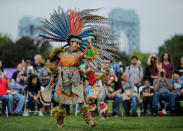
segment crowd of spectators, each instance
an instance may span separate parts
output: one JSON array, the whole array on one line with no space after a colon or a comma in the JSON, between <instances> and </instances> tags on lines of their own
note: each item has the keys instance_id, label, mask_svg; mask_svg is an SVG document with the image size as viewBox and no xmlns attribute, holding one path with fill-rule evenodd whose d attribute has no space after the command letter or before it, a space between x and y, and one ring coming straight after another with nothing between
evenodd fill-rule
<instances>
[{"instance_id":1,"label":"crowd of spectators","mask_svg":"<svg viewBox=\"0 0 183 131\"><path fill-rule=\"evenodd\" d=\"M141 63L136 55L131 57L131 61L130 65L125 67L122 69L119 64L116 63L111 66L117 79L113 79L113 90L107 94L105 98L105 102L112 99L113 103L112 115L117 117L120 113L120 107L124 108L126 116L137 116L137 106L139 106L143 112L143 115L146 116L149 109L151 115L156 116L159 114L166 115L169 110L172 115L182 115L182 108L180 102L183 98L183 56L180 60L180 67L175 67L168 53L163 53L159 62L157 55L154 55L149 56L145 69L141 68ZM51 74L48 67L50 66L51 62L49 58L45 58L44 62L45 64L42 63L42 56L38 54L33 58L35 59L27 58L23 59L17 66L17 70L13 74L11 79L8 79L6 72L4 70L2 61L0 59L0 91L1 111L2 109L1 116L21 115L26 116L30 116L30 111L34 111L37 109L39 116L44 116L45 109L49 112L51 107L49 106L45 107L40 100L40 93L49 83L51 78ZM94 83L92 79L92 74L89 74L85 80L85 87L91 87ZM70 105L65 105L68 114L70 114ZM53 99L53 106L59 105Z\"/></svg>"}]
</instances>

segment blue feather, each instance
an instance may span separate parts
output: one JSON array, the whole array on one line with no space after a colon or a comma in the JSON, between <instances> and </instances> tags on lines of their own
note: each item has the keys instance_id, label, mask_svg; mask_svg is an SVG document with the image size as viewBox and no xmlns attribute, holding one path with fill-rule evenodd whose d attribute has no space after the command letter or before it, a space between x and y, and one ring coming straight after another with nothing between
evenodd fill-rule
<instances>
[{"instance_id":1,"label":"blue feather","mask_svg":"<svg viewBox=\"0 0 183 131\"><path fill-rule=\"evenodd\" d=\"M88 45L88 42L82 42L82 45Z\"/></svg>"},{"instance_id":2,"label":"blue feather","mask_svg":"<svg viewBox=\"0 0 183 131\"><path fill-rule=\"evenodd\" d=\"M45 37L43 38L54 40L63 42L64 40L65 42L65 39L57 38L50 37L43 35L38 35L41 37Z\"/></svg>"},{"instance_id":3,"label":"blue feather","mask_svg":"<svg viewBox=\"0 0 183 131\"><path fill-rule=\"evenodd\" d=\"M52 14L52 17L61 30L62 32L65 36L66 37L65 33L66 35L66 33L62 28L60 25L60 24L54 16Z\"/></svg>"},{"instance_id":4,"label":"blue feather","mask_svg":"<svg viewBox=\"0 0 183 131\"><path fill-rule=\"evenodd\" d=\"M91 31L85 31L87 32L83 32L79 34L79 37L86 34L91 33Z\"/></svg>"},{"instance_id":5,"label":"blue feather","mask_svg":"<svg viewBox=\"0 0 183 131\"><path fill-rule=\"evenodd\" d=\"M83 43L80 45L87 47L89 45L87 44L83 44Z\"/></svg>"},{"instance_id":6,"label":"blue feather","mask_svg":"<svg viewBox=\"0 0 183 131\"><path fill-rule=\"evenodd\" d=\"M64 38L65 38L65 34L63 37L63 33L62 33L56 28L54 28L55 30L52 29L46 25L43 25L43 26L52 32L53 32L58 35ZM54 27L53 24L52 26ZM58 31L55 31L56 30Z\"/></svg>"},{"instance_id":7,"label":"blue feather","mask_svg":"<svg viewBox=\"0 0 183 131\"><path fill-rule=\"evenodd\" d=\"M62 14L63 14L66 25L68 32L70 32L70 28L68 23L69 23L63 10L62 8Z\"/></svg>"},{"instance_id":8,"label":"blue feather","mask_svg":"<svg viewBox=\"0 0 183 131\"><path fill-rule=\"evenodd\" d=\"M56 11L54 10L56 14L57 17L61 23L64 29L68 34L69 32L68 33L65 25L61 19L58 15Z\"/></svg>"},{"instance_id":9,"label":"blue feather","mask_svg":"<svg viewBox=\"0 0 183 131\"><path fill-rule=\"evenodd\" d=\"M46 21L47 23L60 33L61 33L64 38L66 38L66 37L65 33L61 32L60 30L47 20Z\"/></svg>"},{"instance_id":10,"label":"blue feather","mask_svg":"<svg viewBox=\"0 0 183 131\"><path fill-rule=\"evenodd\" d=\"M82 36L80 36L80 38L84 38L89 36L93 36L93 34L86 34Z\"/></svg>"},{"instance_id":11,"label":"blue feather","mask_svg":"<svg viewBox=\"0 0 183 131\"><path fill-rule=\"evenodd\" d=\"M87 47L85 47L81 45L80 48L85 49Z\"/></svg>"}]
</instances>

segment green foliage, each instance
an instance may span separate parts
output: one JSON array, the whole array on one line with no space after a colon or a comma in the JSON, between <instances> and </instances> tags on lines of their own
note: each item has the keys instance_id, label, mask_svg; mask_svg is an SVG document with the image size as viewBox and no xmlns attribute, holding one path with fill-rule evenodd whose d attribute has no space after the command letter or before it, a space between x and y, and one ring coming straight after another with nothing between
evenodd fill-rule
<instances>
[{"instance_id":1,"label":"green foliage","mask_svg":"<svg viewBox=\"0 0 183 131\"><path fill-rule=\"evenodd\" d=\"M34 40L28 37L22 37L22 38L18 40L14 43L11 41L6 42L5 44L1 44L0 47L1 52L0 53L0 58L3 62L4 67L16 67L16 66L23 58L28 57L33 58L35 54L40 54L44 57L47 57L49 54L52 47L47 41L41 40Z\"/></svg>"},{"instance_id":2,"label":"green foliage","mask_svg":"<svg viewBox=\"0 0 183 131\"><path fill-rule=\"evenodd\" d=\"M121 61L123 65L124 66L125 66L129 64L129 60L127 54L124 52L119 52L121 51L117 52L111 51L112 52L116 55L114 57L118 62Z\"/></svg>"},{"instance_id":3,"label":"green foliage","mask_svg":"<svg viewBox=\"0 0 183 131\"><path fill-rule=\"evenodd\" d=\"M142 66L142 68L146 68L145 67L147 64L148 57L150 56L150 53L143 53L139 51L133 51L133 52L129 54L129 59L133 56L137 56L141 62Z\"/></svg>"},{"instance_id":4,"label":"green foliage","mask_svg":"<svg viewBox=\"0 0 183 131\"><path fill-rule=\"evenodd\" d=\"M183 56L183 35L181 34L177 34L171 38L170 39L165 41L164 45L160 46L159 49L159 55L160 57L162 53L165 52L169 53L170 54L172 61L173 59L174 64L176 67L179 66L180 58L181 57Z\"/></svg>"},{"instance_id":5,"label":"green foliage","mask_svg":"<svg viewBox=\"0 0 183 131\"><path fill-rule=\"evenodd\" d=\"M12 41L9 35L4 34L4 35L0 33L0 44L6 43L7 42Z\"/></svg>"}]
</instances>

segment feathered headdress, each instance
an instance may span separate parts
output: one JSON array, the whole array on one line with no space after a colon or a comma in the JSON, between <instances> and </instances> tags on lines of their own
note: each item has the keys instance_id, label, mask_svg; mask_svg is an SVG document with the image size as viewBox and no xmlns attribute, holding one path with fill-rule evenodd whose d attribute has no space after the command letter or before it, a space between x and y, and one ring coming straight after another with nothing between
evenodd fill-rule
<instances>
[{"instance_id":1,"label":"feathered headdress","mask_svg":"<svg viewBox=\"0 0 183 131\"><path fill-rule=\"evenodd\" d=\"M68 46L69 46L70 40L76 41L82 44L80 46L81 51L89 53L88 54L88 56L93 55L90 60L94 60L97 64L102 62L101 56L105 56L107 58L111 60L114 60L114 54L109 51L111 50L116 51L113 32L112 31L109 24L110 20L110 19L97 15L91 13L100 10L98 9L86 9L81 11L71 10L71 9L65 12L64 12L62 8L58 7L58 13L55 9L49 20L42 21L43 25L38 27L39 31L40 30L47 34L45 35L39 35L42 37L52 41L61 42L67 42L67 44L61 48L64 48ZM93 46L95 50L91 51L91 50L86 51L87 48L88 50L88 44L87 37L93 38L92 39L92 48Z\"/></svg>"}]
</instances>

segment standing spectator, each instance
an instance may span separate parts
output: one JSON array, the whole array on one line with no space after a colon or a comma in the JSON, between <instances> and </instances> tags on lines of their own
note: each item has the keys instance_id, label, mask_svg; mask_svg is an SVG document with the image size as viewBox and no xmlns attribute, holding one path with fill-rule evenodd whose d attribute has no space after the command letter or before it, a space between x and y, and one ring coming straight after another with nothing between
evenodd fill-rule
<instances>
[{"instance_id":1,"label":"standing spectator","mask_svg":"<svg viewBox=\"0 0 183 131\"><path fill-rule=\"evenodd\" d=\"M172 77L172 75L174 68L173 62L171 60L169 54L165 52L165 53L162 54L161 60L162 64L162 68L165 70L166 74L166 76L164 76L168 79L171 79Z\"/></svg>"},{"instance_id":2,"label":"standing spectator","mask_svg":"<svg viewBox=\"0 0 183 131\"><path fill-rule=\"evenodd\" d=\"M50 60L51 59L47 57L46 59L45 57L46 66L41 69L40 73L40 77L42 81L42 86L45 87L49 84L50 80L51 74L49 70L49 67L51 63Z\"/></svg>"},{"instance_id":3,"label":"standing spectator","mask_svg":"<svg viewBox=\"0 0 183 131\"><path fill-rule=\"evenodd\" d=\"M183 57L181 57L180 60L180 66L176 69L181 73L180 80L183 80Z\"/></svg>"},{"instance_id":4,"label":"standing spectator","mask_svg":"<svg viewBox=\"0 0 183 131\"><path fill-rule=\"evenodd\" d=\"M151 85L150 80L147 79L143 82L145 83L145 87L142 89L143 103L144 111L144 115L145 117L148 109L149 106L151 108L149 108L152 116L152 105L154 90L149 86Z\"/></svg>"},{"instance_id":5,"label":"standing spectator","mask_svg":"<svg viewBox=\"0 0 183 131\"><path fill-rule=\"evenodd\" d=\"M158 57L156 55L153 55L149 56L147 63L147 68L146 66L144 77L145 79L149 79L152 84L153 82L154 79L158 79L160 74L159 75L160 68L161 70L161 65L159 61L158 62Z\"/></svg>"},{"instance_id":6,"label":"standing spectator","mask_svg":"<svg viewBox=\"0 0 183 131\"><path fill-rule=\"evenodd\" d=\"M136 56L132 56L131 59L131 65L129 65L126 69L126 71L125 71L128 76L128 77L131 81L131 83L132 81L134 85L138 87L140 86L143 78L143 71L141 67L141 66L138 65L138 57Z\"/></svg>"},{"instance_id":7,"label":"standing spectator","mask_svg":"<svg viewBox=\"0 0 183 131\"><path fill-rule=\"evenodd\" d=\"M23 96L24 88L25 90L24 83L25 85L24 76L24 72L19 72L18 77L17 75L17 80L12 82L11 83L11 92L13 92L13 94L9 94L10 99L9 102L9 113L12 114L13 110L13 103L14 101L18 102L17 106L14 112L15 117L16 115L20 115L19 114L22 110L24 104L25 98L25 96Z\"/></svg>"},{"instance_id":8,"label":"standing spectator","mask_svg":"<svg viewBox=\"0 0 183 131\"><path fill-rule=\"evenodd\" d=\"M7 89L10 89L10 86L8 80L4 79L5 78L0 77L0 101L2 101L2 116L7 116L6 111L6 107L8 107L9 97L7 94ZM1 74L1 70L0 68L0 72Z\"/></svg>"},{"instance_id":9,"label":"standing spectator","mask_svg":"<svg viewBox=\"0 0 183 131\"><path fill-rule=\"evenodd\" d=\"M116 64L111 64L111 65L116 76L119 78L120 76L121 71L120 66L118 63L114 63Z\"/></svg>"},{"instance_id":10,"label":"standing spectator","mask_svg":"<svg viewBox=\"0 0 183 131\"><path fill-rule=\"evenodd\" d=\"M39 116L44 116L43 113L44 110L43 105L40 100L40 90L41 84L39 79L37 75L34 74L30 76L28 80L28 88L27 86L28 93L28 98L27 109L24 115L25 116L29 116L29 113L28 113L30 109L34 111L35 109L35 103L37 103L39 111Z\"/></svg>"},{"instance_id":11,"label":"standing spectator","mask_svg":"<svg viewBox=\"0 0 183 131\"><path fill-rule=\"evenodd\" d=\"M153 98L153 108L154 112L153 115L156 116L157 116L158 110L159 112L158 105L161 100L169 101L171 113L173 115L175 115L175 97L173 93L171 91L173 90L172 81L171 79L168 79L164 76L166 76L166 73L164 69L163 68L160 72L160 76L159 79L155 79L153 84L154 86L154 93L155 91Z\"/></svg>"},{"instance_id":12,"label":"standing spectator","mask_svg":"<svg viewBox=\"0 0 183 131\"><path fill-rule=\"evenodd\" d=\"M127 116L130 116L130 112L129 112L132 105L132 116L136 116L137 101L138 101L137 95L138 94L134 93L134 83L129 79L128 75L124 72L121 77L122 79L121 84L122 82L122 89L123 93L122 95L123 99L123 103L125 110Z\"/></svg>"},{"instance_id":13,"label":"standing spectator","mask_svg":"<svg viewBox=\"0 0 183 131\"><path fill-rule=\"evenodd\" d=\"M39 54L37 54L36 56L35 54L34 61L33 65L34 69L39 76L41 69L45 66L41 63L42 59L42 56Z\"/></svg>"},{"instance_id":14,"label":"standing spectator","mask_svg":"<svg viewBox=\"0 0 183 131\"><path fill-rule=\"evenodd\" d=\"M16 81L17 77L20 71L21 73L22 69L22 64L20 62L17 66L17 68L16 72L13 73L12 77L12 81Z\"/></svg>"}]
</instances>

